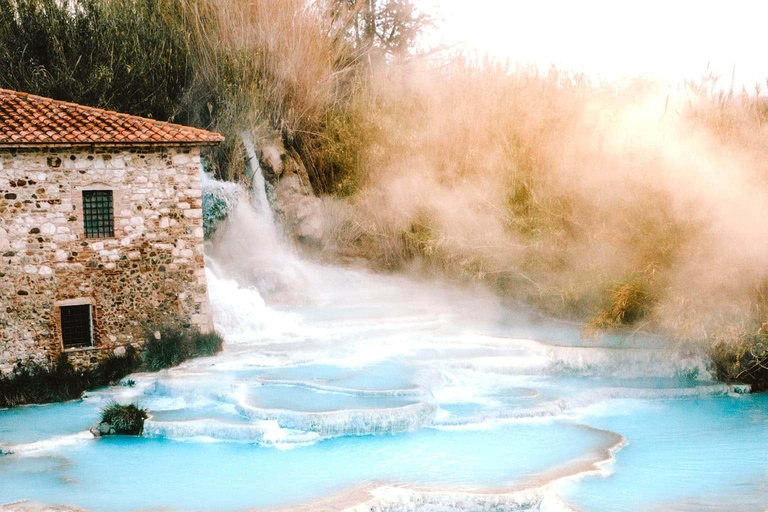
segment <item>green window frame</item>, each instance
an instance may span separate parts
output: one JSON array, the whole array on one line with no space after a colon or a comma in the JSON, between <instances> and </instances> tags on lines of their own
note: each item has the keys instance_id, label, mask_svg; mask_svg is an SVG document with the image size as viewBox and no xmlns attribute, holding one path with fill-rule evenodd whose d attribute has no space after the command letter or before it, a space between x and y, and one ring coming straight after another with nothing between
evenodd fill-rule
<instances>
[{"instance_id":1,"label":"green window frame","mask_svg":"<svg viewBox=\"0 0 768 512\"><path fill-rule=\"evenodd\" d=\"M83 214L85 234L85 238L110 238L114 237L114 208L113 191L109 190L95 190L91 191L83 191Z\"/></svg>"}]
</instances>

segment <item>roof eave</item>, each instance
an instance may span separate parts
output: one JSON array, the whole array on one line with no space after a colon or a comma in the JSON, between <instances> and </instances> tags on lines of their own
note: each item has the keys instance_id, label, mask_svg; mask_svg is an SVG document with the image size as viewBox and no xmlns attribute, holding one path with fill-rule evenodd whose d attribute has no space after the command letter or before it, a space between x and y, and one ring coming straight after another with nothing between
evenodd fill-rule
<instances>
[{"instance_id":1,"label":"roof eave","mask_svg":"<svg viewBox=\"0 0 768 512\"><path fill-rule=\"evenodd\" d=\"M64 149L97 148L95 147L110 148L141 148L164 147L189 147L218 146L224 141L223 139L218 141L179 141L157 142L60 142L10 143L0 142L0 151L14 149L45 149L49 148Z\"/></svg>"}]
</instances>

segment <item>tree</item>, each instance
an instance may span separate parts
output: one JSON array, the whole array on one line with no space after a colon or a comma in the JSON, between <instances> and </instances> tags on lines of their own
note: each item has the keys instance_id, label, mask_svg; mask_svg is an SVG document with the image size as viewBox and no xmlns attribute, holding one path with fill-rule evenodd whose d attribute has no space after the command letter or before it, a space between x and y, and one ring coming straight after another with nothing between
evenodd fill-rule
<instances>
[{"instance_id":1,"label":"tree","mask_svg":"<svg viewBox=\"0 0 768 512\"><path fill-rule=\"evenodd\" d=\"M335 20L343 25L343 31L354 44L358 52L390 56L402 56L408 53L414 46L420 32L431 23L429 16L418 11L413 0L331 0L331 9Z\"/></svg>"}]
</instances>

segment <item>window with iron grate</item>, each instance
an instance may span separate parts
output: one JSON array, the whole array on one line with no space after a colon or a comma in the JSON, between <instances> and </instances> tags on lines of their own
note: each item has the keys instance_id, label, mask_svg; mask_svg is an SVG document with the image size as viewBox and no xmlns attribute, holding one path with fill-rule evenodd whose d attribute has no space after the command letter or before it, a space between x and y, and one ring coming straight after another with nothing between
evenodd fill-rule
<instances>
[{"instance_id":1,"label":"window with iron grate","mask_svg":"<svg viewBox=\"0 0 768 512\"><path fill-rule=\"evenodd\" d=\"M83 210L85 234L86 238L109 238L114 237L114 217L113 194L111 190L100 190L96 191L83 191Z\"/></svg>"},{"instance_id":2,"label":"window with iron grate","mask_svg":"<svg viewBox=\"0 0 768 512\"><path fill-rule=\"evenodd\" d=\"M93 346L91 311L91 306L87 304L86 305L64 306L60 306L62 340L64 348L72 348Z\"/></svg>"}]
</instances>

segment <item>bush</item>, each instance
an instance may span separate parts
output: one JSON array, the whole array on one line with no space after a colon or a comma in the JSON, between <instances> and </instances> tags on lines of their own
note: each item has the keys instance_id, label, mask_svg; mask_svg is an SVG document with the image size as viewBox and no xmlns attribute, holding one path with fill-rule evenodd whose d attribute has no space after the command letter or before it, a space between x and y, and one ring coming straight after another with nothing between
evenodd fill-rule
<instances>
[{"instance_id":1,"label":"bush","mask_svg":"<svg viewBox=\"0 0 768 512\"><path fill-rule=\"evenodd\" d=\"M18 364L11 374L0 378L0 407L11 407L19 405L58 402L77 399L86 391L115 383L125 376L137 370L140 366L140 359L133 347L127 347L124 356L111 355L92 369L77 372L63 353L54 364L48 366L37 363Z\"/></svg>"},{"instance_id":2,"label":"bush","mask_svg":"<svg viewBox=\"0 0 768 512\"><path fill-rule=\"evenodd\" d=\"M710 348L710 356L714 362L718 380L749 384L755 392L768 391L768 323L756 330L751 330L724 337L715 341Z\"/></svg>"},{"instance_id":3,"label":"bush","mask_svg":"<svg viewBox=\"0 0 768 512\"><path fill-rule=\"evenodd\" d=\"M179 0L79 0L75 2L50 0L0 0L0 84L4 87L83 104L169 121L178 114L189 71L189 50L185 42L185 33L180 15L183 3Z\"/></svg>"},{"instance_id":4,"label":"bush","mask_svg":"<svg viewBox=\"0 0 768 512\"><path fill-rule=\"evenodd\" d=\"M195 328L187 328L172 321L159 328L150 330L145 347L144 362L149 371L156 371L178 365L185 361L195 357L208 356L216 354L222 349L223 339L220 335L214 332L204 334Z\"/></svg>"},{"instance_id":5,"label":"bush","mask_svg":"<svg viewBox=\"0 0 768 512\"><path fill-rule=\"evenodd\" d=\"M221 351L223 346L223 339L219 334L214 331L207 333L196 333L193 337L195 348L195 357L207 356L211 356Z\"/></svg>"},{"instance_id":6,"label":"bush","mask_svg":"<svg viewBox=\"0 0 768 512\"><path fill-rule=\"evenodd\" d=\"M144 420L148 418L147 410L141 408L136 404L131 404L125 405L112 401L102 411L102 423L106 423L111 427L110 433L113 429L115 434L124 435L139 435L143 432Z\"/></svg>"},{"instance_id":7,"label":"bush","mask_svg":"<svg viewBox=\"0 0 768 512\"><path fill-rule=\"evenodd\" d=\"M138 370L141 365L141 359L133 346L127 345L124 355L119 356L114 354L101 361L92 372L94 376L93 383L98 386L107 385L114 385L124 377Z\"/></svg>"},{"instance_id":8,"label":"bush","mask_svg":"<svg viewBox=\"0 0 768 512\"><path fill-rule=\"evenodd\" d=\"M613 329L634 324L645 317L648 311L649 295L643 283L634 280L634 282L622 283L615 287L603 307L587 326L596 329Z\"/></svg>"},{"instance_id":9,"label":"bush","mask_svg":"<svg viewBox=\"0 0 768 512\"><path fill-rule=\"evenodd\" d=\"M145 364L150 371L157 371L177 365L192 357L191 345L186 334L182 330L170 328L163 329L150 333L145 346L144 359Z\"/></svg>"},{"instance_id":10,"label":"bush","mask_svg":"<svg viewBox=\"0 0 768 512\"><path fill-rule=\"evenodd\" d=\"M77 398L87 389L87 382L82 375L77 373L65 357L61 357L55 364L49 367L38 363L18 364L11 375L0 378L0 407L12 407L17 405L64 401Z\"/></svg>"},{"instance_id":11,"label":"bush","mask_svg":"<svg viewBox=\"0 0 768 512\"><path fill-rule=\"evenodd\" d=\"M232 206L227 202L226 198L213 192L204 189L202 197L202 207L204 234L205 240L210 239L218 224L228 216Z\"/></svg>"}]
</instances>

